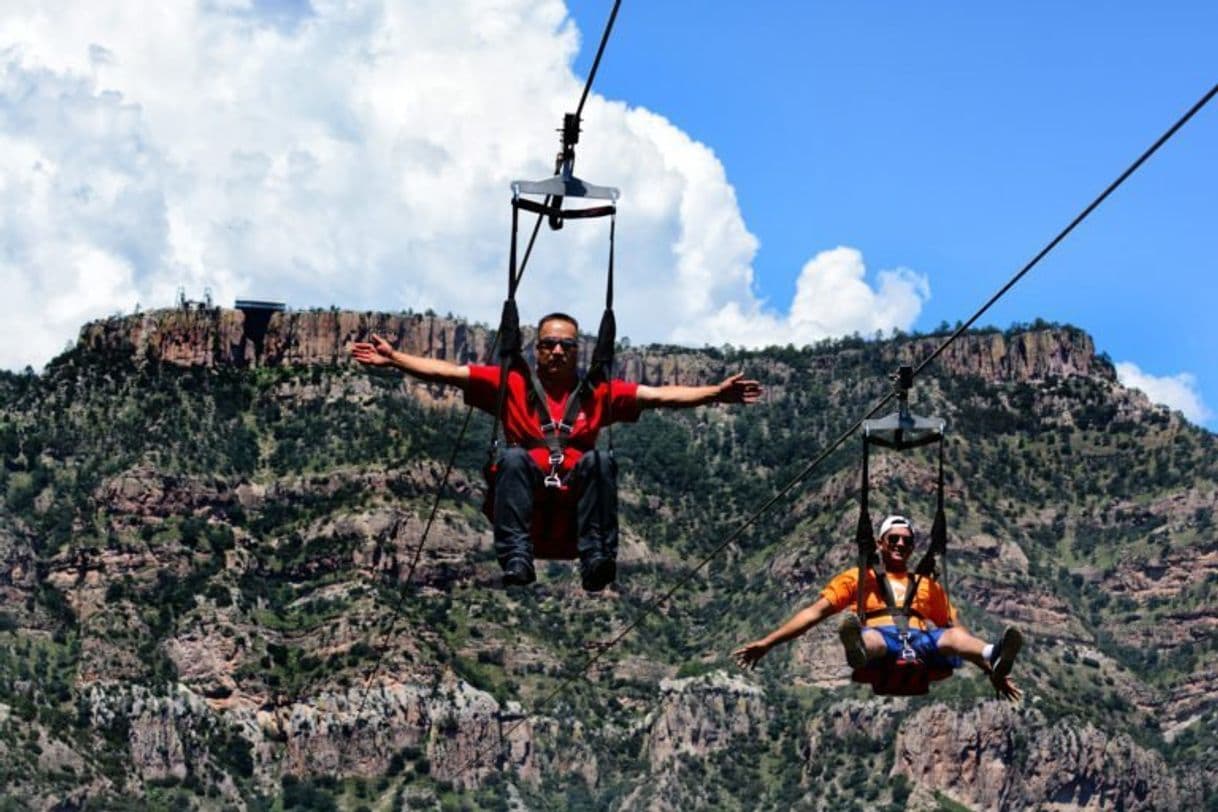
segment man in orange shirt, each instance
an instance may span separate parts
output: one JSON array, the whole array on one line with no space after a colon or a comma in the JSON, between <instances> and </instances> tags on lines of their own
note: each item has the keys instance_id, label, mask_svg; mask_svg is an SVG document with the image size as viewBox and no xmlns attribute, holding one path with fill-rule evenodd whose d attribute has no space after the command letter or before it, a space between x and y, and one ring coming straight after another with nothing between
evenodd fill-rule
<instances>
[{"instance_id":1,"label":"man in orange shirt","mask_svg":"<svg viewBox=\"0 0 1218 812\"><path fill-rule=\"evenodd\" d=\"M910 605L909 645L928 668L952 670L967 660L987 672L996 691L1013 701L1023 694L1008 677L1023 640L1017 629L1007 628L998 644L988 644L968 632L958 621L957 614L941 585L932 578L916 578L917 590ZM851 669L862 669L880 661L895 662L904 648L896 622L881 594L873 570L867 570L863 607L867 626L853 613L846 616L838 630ZM742 668L750 669L775 645L797 637L830 616L857 604L858 569L853 567L833 577L816 602L803 609L770 634L735 651L732 656ZM915 528L904 516L892 515L881 524L877 546L881 555L895 606L903 605L911 580L907 567L916 542Z\"/></svg>"}]
</instances>

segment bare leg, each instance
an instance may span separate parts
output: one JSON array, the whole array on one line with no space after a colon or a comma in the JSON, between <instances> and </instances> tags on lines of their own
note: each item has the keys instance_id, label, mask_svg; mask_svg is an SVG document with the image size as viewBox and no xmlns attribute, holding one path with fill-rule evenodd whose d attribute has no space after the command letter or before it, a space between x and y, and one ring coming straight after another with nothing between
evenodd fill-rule
<instances>
[{"instance_id":1,"label":"bare leg","mask_svg":"<svg viewBox=\"0 0 1218 812\"><path fill-rule=\"evenodd\" d=\"M945 630L938 643L938 651L947 656L958 655L962 657L985 671L989 672L989 665L984 658L983 653L986 643L960 627L952 627Z\"/></svg>"},{"instance_id":2,"label":"bare leg","mask_svg":"<svg viewBox=\"0 0 1218 812\"><path fill-rule=\"evenodd\" d=\"M887 648L885 640L881 633L872 629L865 629L856 615L851 613L846 615L839 627L839 637L842 642L848 664L854 669L865 668L870 661L886 656Z\"/></svg>"},{"instance_id":3,"label":"bare leg","mask_svg":"<svg viewBox=\"0 0 1218 812\"><path fill-rule=\"evenodd\" d=\"M1009 678L1009 674L1022 645L1022 636L1017 629L1008 626L989 658L984 656L985 643L958 626L946 630L940 639L938 648L941 653L948 655L956 654L976 665L988 675L992 684L999 695L1015 701L1021 697L1022 692Z\"/></svg>"},{"instance_id":4,"label":"bare leg","mask_svg":"<svg viewBox=\"0 0 1218 812\"><path fill-rule=\"evenodd\" d=\"M866 651L868 661L883 658L887 653L887 645L885 639L881 633L872 629L864 629L862 636L863 643Z\"/></svg>"}]
</instances>

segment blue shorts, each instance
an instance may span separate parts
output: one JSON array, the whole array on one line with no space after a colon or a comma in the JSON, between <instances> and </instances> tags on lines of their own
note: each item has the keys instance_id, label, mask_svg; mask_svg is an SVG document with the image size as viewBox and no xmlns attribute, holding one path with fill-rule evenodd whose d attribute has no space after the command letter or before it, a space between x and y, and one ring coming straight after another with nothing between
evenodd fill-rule
<instances>
[{"instance_id":1,"label":"blue shorts","mask_svg":"<svg viewBox=\"0 0 1218 812\"><path fill-rule=\"evenodd\" d=\"M962 658L957 655L948 656L940 654L938 648L939 641L946 630L941 628L926 631L914 628L909 628L909 643L918 656L929 667L935 669L955 669L963 666ZM885 640L888 652L887 660L895 660L900 657L902 650L900 635L896 625L866 627L881 633Z\"/></svg>"}]
</instances>

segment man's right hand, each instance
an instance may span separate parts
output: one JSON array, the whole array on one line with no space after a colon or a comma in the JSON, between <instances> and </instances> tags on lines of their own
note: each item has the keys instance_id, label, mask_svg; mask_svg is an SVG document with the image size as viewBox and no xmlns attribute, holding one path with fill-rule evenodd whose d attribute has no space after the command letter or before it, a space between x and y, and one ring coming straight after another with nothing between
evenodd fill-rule
<instances>
[{"instance_id":1,"label":"man's right hand","mask_svg":"<svg viewBox=\"0 0 1218 812\"><path fill-rule=\"evenodd\" d=\"M389 343L376 334L371 334L371 342L354 342L351 347L351 354L356 361L362 364L370 366L381 366L393 364L393 348Z\"/></svg>"},{"instance_id":2,"label":"man's right hand","mask_svg":"<svg viewBox=\"0 0 1218 812\"><path fill-rule=\"evenodd\" d=\"M745 645L733 652L733 658L740 668L747 670L751 670L755 665L768 651L770 646L761 640L758 640Z\"/></svg>"}]
</instances>

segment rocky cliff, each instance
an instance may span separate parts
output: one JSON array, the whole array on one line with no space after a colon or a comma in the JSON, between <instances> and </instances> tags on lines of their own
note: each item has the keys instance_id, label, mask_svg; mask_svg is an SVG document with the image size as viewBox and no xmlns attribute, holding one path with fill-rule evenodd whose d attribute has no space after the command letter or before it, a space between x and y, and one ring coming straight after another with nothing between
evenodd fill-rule
<instances>
[{"instance_id":1,"label":"rocky cliff","mask_svg":"<svg viewBox=\"0 0 1218 812\"><path fill-rule=\"evenodd\" d=\"M988 636L1008 622L1024 627L1029 643L1016 673L1028 696L1017 709L999 705L975 675L958 674L921 700L879 700L849 681L830 623L769 656L755 675L735 671L726 654L812 600L826 578L852 563L858 460L839 453L658 608L652 603L887 388L892 367L925 358L944 337L847 340L763 352L630 346L619 351L619 375L651 384L708 382L742 368L767 383L767 401L753 409L652 413L613 434L621 469L622 575L617 588L588 597L568 564L541 564L536 588L502 591L480 502L481 440L460 449L423 548L419 547L455 431L453 394L362 370L348 360L349 343L376 331L402 349L464 363L488 357L489 331L430 315L329 312L275 313L255 337L239 311L179 308L85 325L78 345L39 376L0 375L0 782L19 807L73 809L88 799L154 808L460 808L765 809L813 808L1144 809L1203 808L1218 799L1214 572L1218 571L1218 445L1213 437L1122 387L1084 332L1059 326L964 335L915 388L917 411L946 415L951 590L969 625ZM934 474L927 456L877 456L873 468L873 514L896 508L922 515L933 501ZM611 650L599 644L643 616L642 624Z\"/></svg>"},{"instance_id":2,"label":"rocky cliff","mask_svg":"<svg viewBox=\"0 0 1218 812\"><path fill-rule=\"evenodd\" d=\"M493 329L431 314L355 312L334 310L289 311L272 313L263 333L259 324L258 351L243 311L220 308L165 309L89 323L82 328L78 344L89 351L126 354L136 359L186 366L329 366L350 364L350 344L376 333L404 352L462 363L492 363ZM1048 326L1011 335L995 332L966 334L943 353L937 365L951 375L975 375L994 382L1028 381L1059 377L1096 375L1115 382L1112 364L1097 360L1092 339L1081 331ZM656 348L626 348L619 351L618 375L645 383L698 382L721 372L713 354L675 347ZM897 340L885 346L884 355L895 365L925 359L947 336ZM827 370L851 361L858 351L848 350L819 357L818 366ZM590 358L594 338L582 336L581 355ZM531 343L532 328L524 327L526 344Z\"/></svg>"}]
</instances>

